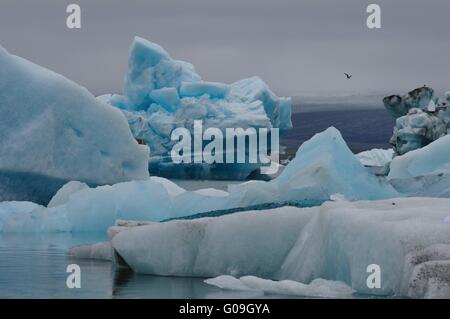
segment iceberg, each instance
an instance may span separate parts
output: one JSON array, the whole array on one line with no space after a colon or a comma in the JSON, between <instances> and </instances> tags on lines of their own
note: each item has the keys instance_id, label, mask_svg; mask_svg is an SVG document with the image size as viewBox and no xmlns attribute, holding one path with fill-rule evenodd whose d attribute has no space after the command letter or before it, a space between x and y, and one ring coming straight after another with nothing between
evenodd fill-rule
<instances>
[{"instance_id":1,"label":"iceberg","mask_svg":"<svg viewBox=\"0 0 450 319\"><path fill-rule=\"evenodd\" d=\"M347 146L339 131L335 127L330 127L325 131L314 136L300 146L295 157L286 167L280 175L272 181L277 187L282 200L290 201L295 200L327 200L334 194L339 193L349 200L371 200L397 197L398 193L383 179L373 175L362 165Z\"/></svg>"},{"instance_id":2,"label":"iceberg","mask_svg":"<svg viewBox=\"0 0 450 319\"><path fill-rule=\"evenodd\" d=\"M390 114L396 118L406 115L411 109L416 108L424 110L427 109L431 102L437 105L438 99L434 95L434 90L431 88L424 86L425 87L418 88L411 91L407 94L403 96L395 95L388 96L383 99L384 106L388 110Z\"/></svg>"},{"instance_id":3,"label":"iceberg","mask_svg":"<svg viewBox=\"0 0 450 319\"><path fill-rule=\"evenodd\" d=\"M158 177L151 177L146 180L126 182L91 188L73 182L63 187L55 196L48 207L39 207L37 214L31 213L34 227L20 228L20 224L11 221L21 218L29 219L29 216L19 215L13 210L0 214L0 225L6 225L2 232L44 231L103 232L118 219L126 219L146 221L159 221L207 213L257 206L264 208L268 205L287 205L310 206L319 205L339 194L339 198L350 200L368 200L390 198L401 196L384 178L374 176L356 158L345 143L338 130L331 128L316 135L300 147L295 158L287 165L279 176L269 182L261 181L252 181L228 186L228 191L209 189L187 191L166 179Z\"/></svg>"},{"instance_id":4,"label":"iceberg","mask_svg":"<svg viewBox=\"0 0 450 319\"><path fill-rule=\"evenodd\" d=\"M410 152L404 155L395 157L391 163L388 178L391 179L395 179L417 177L428 175L450 174L450 135L446 135L422 148Z\"/></svg>"},{"instance_id":5,"label":"iceberg","mask_svg":"<svg viewBox=\"0 0 450 319\"><path fill-rule=\"evenodd\" d=\"M406 115L401 117L396 120L396 125L394 128L394 132L390 142L393 143L396 154L401 155L406 154L407 152L419 149L447 134L447 124L443 122L440 118L432 114L430 114L419 109L411 109Z\"/></svg>"},{"instance_id":6,"label":"iceberg","mask_svg":"<svg viewBox=\"0 0 450 319\"><path fill-rule=\"evenodd\" d=\"M278 128L282 133L292 128L291 117L291 98L278 98L260 78L254 77L227 84L202 81L192 65L186 62L174 60L162 47L144 39L136 37L130 49L128 69L123 91L124 95L107 94L98 97L99 100L106 102L122 110L128 121L131 131L135 138L144 142L152 150L148 169L154 175L170 178L221 179L245 179L253 172L259 169L263 163L216 163L191 163L175 164L170 156L172 148L178 141L172 140L171 135L176 128L187 128L193 137L194 120L201 120L205 129L218 128L223 134L227 128L267 128L265 129ZM268 147L267 152L271 153L272 149Z\"/></svg>"},{"instance_id":7,"label":"iceberg","mask_svg":"<svg viewBox=\"0 0 450 319\"><path fill-rule=\"evenodd\" d=\"M351 297L354 291L344 283L340 282L330 281L318 278L314 280L309 284L305 284L290 280L275 281L256 277L254 276L244 276L240 278L236 278L228 275L224 275L214 278L208 279L203 282L223 289L232 290L259 292L267 294L274 294L309 297L334 298L347 298Z\"/></svg>"},{"instance_id":8,"label":"iceberg","mask_svg":"<svg viewBox=\"0 0 450 319\"><path fill-rule=\"evenodd\" d=\"M400 178L393 178L389 180L390 184L398 191L403 194L410 197L427 197L446 198L450 198L450 174L432 174L428 175L414 177Z\"/></svg>"},{"instance_id":9,"label":"iceberg","mask_svg":"<svg viewBox=\"0 0 450 319\"><path fill-rule=\"evenodd\" d=\"M62 76L19 57L10 54L0 46L0 116L1 120L0 131L0 201L21 200L47 204L56 191L68 181L77 180L93 186L116 183L131 180L144 179L148 177L148 150L146 146L138 145L130 132L126 119L121 112L98 100L85 89Z\"/></svg>"},{"instance_id":10,"label":"iceberg","mask_svg":"<svg viewBox=\"0 0 450 319\"><path fill-rule=\"evenodd\" d=\"M357 159L361 162L361 164L367 167L383 167L391 162L394 156L394 153L393 149L371 149L373 150L364 151L356 154Z\"/></svg>"},{"instance_id":11,"label":"iceberg","mask_svg":"<svg viewBox=\"0 0 450 319\"><path fill-rule=\"evenodd\" d=\"M403 97L396 95L385 97L383 101L385 107L391 115L397 119L393 134L390 142L393 147L396 154L401 155L413 150L419 149L425 146L450 132L450 110L448 102L448 94L445 95L445 102L434 95L434 90L425 86L424 87L415 89Z\"/></svg>"},{"instance_id":12,"label":"iceberg","mask_svg":"<svg viewBox=\"0 0 450 319\"><path fill-rule=\"evenodd\" d=\"M270 210L245 212L213 218L204 218L193 220L181 220L136 227L118 233L112 240L112 247L136 273L170 276L195 276L207 278L228 275L235 277L252 276L273 280L290 280L308 284L319 278L342 282L361 294L388 296L434 297L439 291L447 297L450 280L448 276L450 247L450 224L444 221L448 216L449 199L402 198L393 200L349 202L345 201L327 202L319 207L308 208L284 207ZM378 265L382 272L381 288L369 288L366 282L368 277L367 268L373 264ZM268 241L267 234L274 234Z\"/></svg>"}]
</instances>

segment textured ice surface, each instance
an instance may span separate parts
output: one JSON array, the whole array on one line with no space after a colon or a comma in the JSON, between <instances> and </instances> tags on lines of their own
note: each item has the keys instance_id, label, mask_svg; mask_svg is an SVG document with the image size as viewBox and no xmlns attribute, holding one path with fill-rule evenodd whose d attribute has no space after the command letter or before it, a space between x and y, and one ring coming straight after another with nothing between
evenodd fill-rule
<instances>
[{"instance_id":1,"label":"textured ice surface","mask_svg":"<svg viewBox=\"0 0 450 319\"><path fill-rule=\"evenodd\" d=\"M336 129L331 128L315 136L300 147L294 160L290 162L279 176L270 182L258 181L250 181L245 183L230 185L227 192L213 189L206 189L194 191L186 191L165 178L153 177L146 180L120 183L114 185L83 189L72 193L73 185L68 185L55 196L53 203L64 203L56 207L42 208L31 218L25 215L17 215L13 210L0 214L0 224L8 225L3 231L17 232L30 231L93 231L103 232L118 219L129 219L149 221L157 221L196 214L258 205L288 202L303 205L317 205L337 194L348 200L377 199L401 196L391 185L368 172L351 152ZM33 222L35 226L22 229L20 224L9 222L20 218Z\"/></svg>"},{"instance_id":2,"label":"textured ice surface","mask_svg":"<svg viewBox=\"0 0 450 319\"><path fill-rule=\"evenodd\" d=\"M129 180L146 178L148 174L147 170L148 152L145 146L138 145L129 130L126 119L120 112L97 100L85 89L58 74L36 65L26 60L12 55L0 47L0 155L0 201L9 200L31 200L41 203L47 203L53 194L66 182L72 180L79 180L93 185L108 184Z\"/></svg>"},{"instance_id":3,"label":"textured ice surface","mask_svg":"<svg viewBox=\"0 0 450 319\"><path fill-rule=\"evenodd\" d=\"M393 185L395 189L404 194L411 197L433 197L450 198L450 174L434 174L430 175L420 176L415 177L405 178L393 178L388 181Z\"/></svg>"},{"instance_id":4,"label":"textured ice surface","mask_svg":"<svg viewBox=\"0 0 450 319\"><path fill-rule=\"evenodd\" d=\"M357 159L365 166L374 167L379 167L384 166L392 161L392 159L394 155L394 151L391 149L374 149L366 151L356 154Z\"/></svg>"},{"instance_id":5,"label":"textured ice surface","mask_svg":"<svg viewBox=\"0 0 450 319\"><path fill-rule=\"evenodd\" d=\"M372 174L361 164L348 147L337 129L332 127L317 135L301 145L295 157L283 171L284 172L271 183L276 185L282 200L328 200L331 195L338 193L350 200L367 199L379 199L393 197L398 195L392 187L383 180L378 178Z\"/></svg>"},{"instance_id":6,"label":"textured ice surface","mask_svg":"<svg viewBox=\"0 0 450 319\"><path fill-rule=\"evenodd\" d=\"M392 179L416 177L427 175L450 174L450 135L447 135L420 149L408 153L404 155L395 157L393 161L391 162L390 171L388 178Z\"/></svg>"},{"instance_id":7,"label":"textured ice surface","mask_svg":"<svg viewBox=\"0 0 450 319\"><path fill-rule=\"evenodd\" d=\"M383 101L386 108L397 120L394 129L394 133L390 141L393 146L395 153L401 155L413 150L423 147L435 140L450 132L450 107L447 93L442 101L434 95L434 90L427 87L423 87L414 90L402 97L396 95L385 97Z\"/></svg>"},{"instance_id":8,"label":"textured ice surface","mask_svg":"<svg viewBox=\"0 0 450 319\"><path fill-rule=\"evenodd\" d=\"M206 94L213 98L223 99L227 96L230 91L230 86L222 83L206 82L202 82L185 82L181 84L180 89L180 95L184 97L199 97Z\"/></svg>"},{"instance_id":9,"label":"textured ice surface","mask_svg":"<svg viewBox=\"0 0 450 319\"><path fill-rule=\"evenodd\" d=\"M448 287L449 282L446 262L450 245L450 224L444 221L449 214L450 199L405 198L392 200L353 202L327 202L320 207L310 208L285 207L272 210L240 213L214 218L206 218L188 221L174 221L133 228L119 233L111 240L115 249L136 272L146 274L212 277L223 275L238 277L249 275L275 280L293 280L308 284L318 278L344 282L357 292L377 295L424 296L421 283L415 287L415 278L424 278L417 275L421 267L426 267L431 258L422 258L422 250L426 249L440 263L428 277L435 290L437 281L440 287ZM381 289L371 289L366 285L367 267L372 264L378 264L382 271ZM410 267L411 256L416 256L414 267ZM271 234L269 241L266 234Z\"/></svg>"},{"instance_id":10,"label":"textured ice surface","mask_svg":"<svg viewBox=\"0 0 450 319\"><path fill-rule=\"evenodd\" d=\"M409 92L405 96L394 95L386 97L383 100L384 105L391 115L397 118L406 115L410 109L416 108L423 109L427 109L431 102L437 102L438 99L434 96L434 89L427 87L421 87Z\"/></svg>"},{"instance_id":11,"label":"textured ice surface","mask_svg":"<svg viewBox=\"0 0 450 319\"><path fill-rule=\"evenodd\" d=\"M101 242L93 244L86 244L80 245L73 247L69 250L67 254L72 257L76 258L85 259L95 259L100 260L113 261L114 253L111 244L108 240L107 242Z\"/></svg>"},{"instance_id":12,"label":"textured ice surface","mask_svg":"<svg viewBox=\"0 0 450 319\"><path fill-rule=\"evenodd\" d=\"M191 64L185 62L173 60L163 48L144 39L136 37L130 50L128 71L124 87L124 95L103 95L98 98L123 110L128 120L133 135L147 144L151 150L150 173L170 178L193 178L244 179L260 167L262 163L254 164L191 164L177 165L172 162L170 152L176 142L171 140L171 132L178 127L184 127L193 133L193 120L203 120L204 129L211 127L219 128L225 137L225 128L279 128L282 133L291 128L291 98L278 98L259 77L254 77L238 81L230 85L219 83L202 81Z\"/></svg>"},{"instance_id":13,"label":"textured ice surface","mask_svg":"<svg viewBox=\"0 0 450 319\"><path fill-rule=\"evenodd\" d=\"M447 124L444 122L437 116L425 112L419 109L411 109L407 115L401 117L396 120L396 125L394 128L394 133L391 139L391 143L394 147L397 154L401 155L413 150L419 149L447 134Z\"/></svg>"},{"instance_id":14,"label":"textured ice surface","mask_svg":"<svg viewBox=\"0 0 450 319\"><path fill-rule=\"evenodd\" d=\"M128 65L128 71L124 87L124 95L130 102L126 104L130 110L146 110L152 102L150 94L152 90L170 87L179 88L182 82L197 81L201 80L200 76L196 74L193 66L186 62L173 60L165 50L161 46L136 36L130 50Z\"/></svg>"},{"instance_id":15,"label":"textured ice surface","mask_svg":"<svg viewBox=\"0 0 450 319\"><path fill-rule=\"evenodd\" d=\"M215 278L207 279L206 278L205 283L224 289L231 290L262 292L268 294L276 294L309 297L336 298L349 298L354 291L344 283L340 282L324 280L325 279L315 279L309 284L305 284L290 280L275 281L256 277L254 276L244 276L239 279L228 275L223 275Z\"/></svg>"}]
</instances>

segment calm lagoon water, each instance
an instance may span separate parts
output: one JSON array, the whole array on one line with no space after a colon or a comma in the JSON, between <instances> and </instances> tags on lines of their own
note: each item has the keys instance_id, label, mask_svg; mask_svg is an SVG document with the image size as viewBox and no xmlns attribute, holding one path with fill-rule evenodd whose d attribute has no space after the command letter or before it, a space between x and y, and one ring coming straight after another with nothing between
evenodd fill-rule
<instances>
[{"instance_id":1,"label":"calm lagoon water","mask_svg":"<svg viewBox=\"0 0 450 319\"><path fill-rule=\"evenodd\" d=\"M275 298L286 298L286 296L264 295L255 295L251 293L227 291L205 284L201 278L163 277L158 276L138 275L129 270L123 269L116 269L111 262L77 259L69 257L64 253L72 246L84 243L91 243L107 239L105 235L60 233L40 235L28 234L6 234L0 235L0 298L184 298L250 298L254 297ZM67 275L66 266L73 263L78 264L81 268L81 289L69 289L66 285Z\"/></svg>"}]
</instances>

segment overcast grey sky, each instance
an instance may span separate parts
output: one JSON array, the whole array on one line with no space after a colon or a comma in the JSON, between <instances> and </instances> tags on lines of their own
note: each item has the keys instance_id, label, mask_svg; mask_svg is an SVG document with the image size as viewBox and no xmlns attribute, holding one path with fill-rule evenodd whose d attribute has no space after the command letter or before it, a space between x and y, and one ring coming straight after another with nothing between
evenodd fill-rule
<instances>
[{"instance_id":1,"label":"overcast grey sky","mask_svg":"<svg viewBox=\"0 0 450 319\"><path fill-rule=\"evenodd\" d=\"M64 75L86 87L93 93L120 92L127 65L128 48L134 36L138 35L160 44L175 58L191 62L205 80L229 82L253 75L259 75L280 95L337 95L405 92L410 89L426 84L442 91L450 88L450 0L444 0L295 0L71 0L0 0L0 44L12 53L19 55ZM77 2L82 8L82 30L70 30L66 28L66 5ZM382 30L369 30L366 26L366 8L371 2L382 6ZM354 73L352 80L346 80L342 72Z\"/></svg>"}]
</instances>

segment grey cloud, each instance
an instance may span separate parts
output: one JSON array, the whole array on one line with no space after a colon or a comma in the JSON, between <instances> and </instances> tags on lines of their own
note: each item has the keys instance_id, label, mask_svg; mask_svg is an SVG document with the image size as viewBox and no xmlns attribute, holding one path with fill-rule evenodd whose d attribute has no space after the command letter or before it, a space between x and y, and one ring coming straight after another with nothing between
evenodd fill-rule
<instances>
[{"instance_id":1,"label":"grey cloud","mask_svg":"<svg viewBox=\"0 0 450 319\"><path fill-rule=\"evenodd\" d=\"M450 43L448 34L450 30L450 2L446 0L421 1L417 0L375 0L371 1L351 0L158 0L139 1L99 0L58 1L53 0L2 0L0 4L0 44L10 51L58 72L85 86L94 93L120 92L126 68L128 48L135 34L163 45L173 57L193 63L206 80L231 82L243 77L259 74L278 94L301 95L369 94L375 92L401 92L426 83L440 90L450 89L449 72ZM82 29L76 31L65 28L65 7L72 2L80 3L82 10ZM379 30L368 30L365 25L367 5L373 2L381 4L383 28ZM344 79L343 72L352 72L354 77L350 82Z\"/></svg>"}]
</instances>

